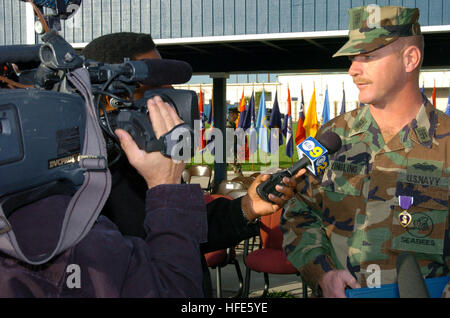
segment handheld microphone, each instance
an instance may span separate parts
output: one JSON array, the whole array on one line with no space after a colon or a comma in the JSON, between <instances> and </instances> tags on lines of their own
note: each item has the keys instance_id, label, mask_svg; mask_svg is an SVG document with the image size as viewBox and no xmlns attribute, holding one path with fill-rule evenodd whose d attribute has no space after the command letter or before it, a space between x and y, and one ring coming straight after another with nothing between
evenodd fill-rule
<instances>
[{"instance_id":1,"label":"handheld microphone","mask_svg":"<svg viewBox=\"0 0 450 318\"><path fill-rule=\"evenodd\" d=\"M398 287L400 298L430 298L429 292L422 274L420 270L419 266L415 258L412 254L405 253L401 253L397 259L397 279Z\"/></svg>"},{"instance_id":2,"label":"handheld microphone","mask_svg":"<svg viewBox=\"0 0 450 318\"><path fill-rule=\"evenodd\" d=\"M307 139L297 146L301 158L291 167L271 175L269 179L258 185L256 190L259 196L264 200L268 202L272 202L268 197L270 193L279 197L283 194L275 190L276 184L285 185L282 181L284 177L291 177L297 173L301 169L306 167L309 171L315 175L323 172L328 166L328 155L334 153L340 149L342 145L342 142L339 136L335 132L328 131L321 136L318 141L312 137L308 137Z\"/></svg>"}]
</instances>

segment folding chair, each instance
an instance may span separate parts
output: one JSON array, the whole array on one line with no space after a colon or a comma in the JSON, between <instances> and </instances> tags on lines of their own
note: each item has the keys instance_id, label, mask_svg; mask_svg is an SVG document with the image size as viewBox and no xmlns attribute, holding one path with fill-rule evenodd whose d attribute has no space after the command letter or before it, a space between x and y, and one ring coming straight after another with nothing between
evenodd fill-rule
<instances>
[{"instance_id":1,"label":"folding chair","mask_svg":"<svg viewBox=\"0 0 450 318\"><path fill-rule=\"evenodd\" d=\"M246 185L240 181L227 180L223 180L219 185L216 194L224 195L226 196L227 195L231 192L237 190L246 190L248 189Z\"/></svg>"},{"instance_id":2,"label":"folding chair","mask_svg":"<svg viewBox=\"0 0 450 318\"><path fill-rule=\"evenodd\" d=\"M184 169L182 173L182 178L184 182L188 184L190 183L191 177L190 173L188 169Z\"/></svg>"},{"instance_id":3,"label":"folding chair","mask_svg":"<svg viewBox=\"0 0 450 318\"><path fill-rule=\"evenodd\" d=\"M249 176L255 178L261 174L260 172L256 172L252 174Z\"/></svg>"},{"instance_id":4,"label":"folding chair","mask_svg":"<svg viewBox=\"0 0 450 318\"><path fill-rule=\"evenodd\" d=\"M239 181L243 183L248 189L254 181L256 179L252 177L241 176L239 176L234 178L230 181Z\"/></svg>"},{"instance_id":5,"label":"folding chair","mask_svg":"<svg viewBox=\"0 0 450 318\"><path fill-rule=\"evenodd\" d=\"M192 178L195 177L204 177L208 178L207 185L206 187L202 187L203 191L210 192L211 188L212 168L208 165L192 165L194 166L190 166L187 170L189 175L189 182L186 183L192 183Z\"/></svg>"},{"instance_id":6,"label":"folding chair","mask_svg":"<svg viewBox=\"0 0 450 318\"><path fill-rule=\"evenodd\" d=\"M247 190L234 190L230 192L229 192L227 196L231 197L232 199L236 199L241 197L247 194Z\"/></svg>"},{"instance_id":7,"label":"folding chair","mask_svg":"<svg viewBox=\"0 0 450 318\"><path fill-rule=\"evenodd\" d=\"M269 287L269 274L295 274L301 278L299 271L289 262L282 247L283 235L280 226L280 217L283 209L281 209L271 215L261 217L260 238L260 248L249 253L249 239L245 240L244 253L244 262L246 266L246 272L243 296L248 297L250 285L250 276L252 271L260 272L264 274L264 291L261 297L265 297L267 295ZM302 291L303 289L303 297L307 299L307 285L303 282Z\"/></svg>"}]
</instances>

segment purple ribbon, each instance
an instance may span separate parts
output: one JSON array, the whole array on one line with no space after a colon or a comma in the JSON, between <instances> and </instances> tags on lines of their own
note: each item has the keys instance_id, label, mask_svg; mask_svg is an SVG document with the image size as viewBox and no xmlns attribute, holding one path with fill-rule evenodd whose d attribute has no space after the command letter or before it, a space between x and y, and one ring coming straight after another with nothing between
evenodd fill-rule
<instances>
[{"instance_id":1,"label":"purple ribbon","mask_svg":"<svg viewBox=\"0 0 450 318\"><path fill-rule=\"evenodd\" d=\"M406 210L410 208L413 203L413 197L407 196L399 196L399 204L402 209Z\"/></svg>"}]
</instances>

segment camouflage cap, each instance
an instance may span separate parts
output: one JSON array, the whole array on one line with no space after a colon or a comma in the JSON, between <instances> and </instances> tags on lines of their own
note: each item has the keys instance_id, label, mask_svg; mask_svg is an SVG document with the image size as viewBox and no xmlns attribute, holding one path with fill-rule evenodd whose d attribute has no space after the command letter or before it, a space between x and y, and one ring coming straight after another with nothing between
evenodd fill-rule
<instances>
[{"instance_id":1,"label":"camouflage cap","mask_svg":"<svg viewBox=\"0 0 450 318\"><path fill-rule=\"evenodd\" d=\"M373 51L385 46L395 41L400 37L412 36L421 34L420 26L418 22L419 16L419 10L416 8L408 8L396 6L388 6L369 5L361 7L357 7L349 9L349 41L332 57L356 55Z\"/></svg>"}]
</instances>

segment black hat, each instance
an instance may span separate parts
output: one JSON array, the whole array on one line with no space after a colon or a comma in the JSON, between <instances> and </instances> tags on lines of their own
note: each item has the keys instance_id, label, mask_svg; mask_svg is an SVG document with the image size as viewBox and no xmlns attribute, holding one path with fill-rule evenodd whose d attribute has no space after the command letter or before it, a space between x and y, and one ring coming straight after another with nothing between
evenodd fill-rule
<instances>
[{"instance_id":1,"label":"black hat","mask_svg":"<svg viewBox=\"0 0 450 318\"><path fill-rule=\"evenodd\" d=\"M239 112L237 108L238 107L233 107L228 109L229 113L234 113L239 114Z\"/></svg>"}]
</instances>

